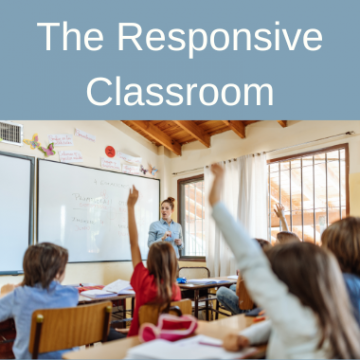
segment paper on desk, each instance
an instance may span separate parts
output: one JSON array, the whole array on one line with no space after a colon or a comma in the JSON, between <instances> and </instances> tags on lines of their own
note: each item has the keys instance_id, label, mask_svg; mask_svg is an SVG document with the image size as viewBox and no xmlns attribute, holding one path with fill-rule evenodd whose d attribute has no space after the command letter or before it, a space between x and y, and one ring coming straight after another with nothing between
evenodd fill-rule
<instances>
[{"instance_id":1,"label":"paper on desk","mask_svg":"<svg viewBox=\"0 0 360 360\"><path fill-rule=\"evenodd\" d=\"M95 299L97 298L108 297L116 296L118 294L108 292L103 290L95 289L93 290L89 290L81 292L81 295L87 297Z\"/></svg>"},{"instance_id":2,"label":"paper on desk","mask_svg":"<svg viewBox=\"0 0 360 360\"><path fill-rule=\"evenodd\" d=\"M119 279L109 284L102 289L105 291L106 291L117 294L123 293L121 291L133 289L132 288L129 282L130 281L126 281Z\"/></svg>"},{"instance_id":3,"label":"paper on desk","mask_svg":"<svg viewBox=\"0 0 360 360\"><path fill-rule=\"evenodd\" d=\"M238 275L231 275L226 278L237 280L238 279Z\"/></svg>"},{"instance_id":4,"label":"paper on desk","mask_svg":"<svg viewBox=\"0 0 360 360\"><path fill-rule=\"evenodd\" d=\"M238 352L228 352L221 347L223 341L202 335L189 338L175 342L169 342L161 339L148 342L130 349L127 354L126 358L131 359L136 359L140 358L149 359L237 359L245 357L256 350L255 348L251 348ZM213 345L201 345L202 341Z\"/></svg>"},{"instance_id":5,"label":"paper on desk","mask_svg":"<svg viewBox=\"0 0 360 360\"><path fill-rule=\"evenodd\" d=\"M187 280L187 283L198 284L206 284L204 285L211 284L215 284L226 283L229 281L227 280L223 280L208 278L204 278L206 279L191 279Z\"/></svg>"}]
</instances>

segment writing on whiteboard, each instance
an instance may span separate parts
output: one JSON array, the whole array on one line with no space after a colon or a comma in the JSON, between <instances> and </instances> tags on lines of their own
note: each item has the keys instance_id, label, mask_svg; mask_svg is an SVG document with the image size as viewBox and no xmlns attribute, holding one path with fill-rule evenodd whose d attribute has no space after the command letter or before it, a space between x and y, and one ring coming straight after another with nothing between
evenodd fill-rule
<instances>
[{"instance_id":1,"label":"writing on whiteboard","mask_svg":"<svg viewBox=\"0 0 360 360\"><path fill-rule=\"evenodd\" d=\"M96 140L96 136L90 134L78 129L75 129L75 136L77 136L93 142L97 141Z\"/></svg>"},{"instance_id":2,"label":"writing on whiteboard","mask_svg":"<svg viewBox=\"0 0 360 360\"><path fill-rule=\"evenodd\" d=\"M54 134L52 135L48 135L49 143L54 143L54 146L74 146L73 139L73 135L67 134Z\"/></svg>"},{"instance_id":3,"label":"writing on whiteboard","mask_svg":"<svg viewBox=\"0 0 360 360\"><path fill-rule=\"evenodd\" d=\"M71 150L73 151L59 151L60 160L61 162L70 163L74 163L83 162L83 158L81 152L76 150Z\"/></svg>"}]
</instances>

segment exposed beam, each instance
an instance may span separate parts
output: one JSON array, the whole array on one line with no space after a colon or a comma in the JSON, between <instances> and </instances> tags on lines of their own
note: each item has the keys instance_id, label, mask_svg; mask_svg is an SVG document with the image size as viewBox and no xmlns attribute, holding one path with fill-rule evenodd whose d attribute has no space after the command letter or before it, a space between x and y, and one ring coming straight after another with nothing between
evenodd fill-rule
<instances>
[{"instance_id":1,"label":"exposed beam","mask_svg":"<svg viewBox=\"0 0 360 360\"><path fill-rule=\"evenodd\" d=\"M245 138L245 127L244 123L240 120L223 120L224 123L241 138Z\"/></svg>"},{"instance_id":2,"label":"exposed beam","mask_svg":"<svg viewBox=\"0 0 360 360\"><path fill-rule=\"evenodd\" d=\"M277 121L281 126L282 127L284 128L287 127L287 120L277 120Z\"/></svg>"},{"instance_id":3,"label":"exposed beam","mask_svg":"<svg viewBox=\"0 0 360 360\"><path fill-rule=\"evenodd\" d=\"M181 146L177 141L173 140L166 134L157 127L150 122L152 121L144 120L138 120L134 121L130 121L133 125L144 132L151 137L157 141L165 147L176 154L177 155L181 155Z\"/></svg>"},{"instance_id":4,"label":"exposed beam","mask_svg":"<svg viewBox=\"0 0 360 360\"><path fill-rule=\"evenodd\" d=\"M178 120L174 120L173 122L175 123L188 133L199 141L208 148L210 147L210 136L204 132L201 128L192 121Z\"/></svg>"}]
</instances>

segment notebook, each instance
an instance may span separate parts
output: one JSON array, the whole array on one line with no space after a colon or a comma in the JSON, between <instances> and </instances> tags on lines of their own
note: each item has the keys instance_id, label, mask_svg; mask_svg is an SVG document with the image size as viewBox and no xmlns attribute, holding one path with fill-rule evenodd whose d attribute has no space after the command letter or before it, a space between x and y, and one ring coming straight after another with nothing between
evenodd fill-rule
<instances>
[{"instance_id":1,"label":"notebook","mask_svg":"<svg viewBox=\"0 0 360 360\"><path fill-rule=\"evenodd\" d=\"M160 339L151 341L129 349L126 358L129 359L205 359L237 359L247 357L258 350L255 348L248 348L238 352L229 352L222 348L222 341L220 340L203 335L199 335L175 342L171 342Z\"/></svg>"},{"instance_id":2,"label":"notebook","mask_svg":"<svg viewBox=\"0 0 360 360\"><path fill-rule=\"evenodd\" d=\"M81 295L91 298L95 299L98 298L113 297L119 295L131 294L135 294L129 282L130 281L118 280L109 284L101 289L93 289L81 292Z\"/></svg>"}]
</instances>

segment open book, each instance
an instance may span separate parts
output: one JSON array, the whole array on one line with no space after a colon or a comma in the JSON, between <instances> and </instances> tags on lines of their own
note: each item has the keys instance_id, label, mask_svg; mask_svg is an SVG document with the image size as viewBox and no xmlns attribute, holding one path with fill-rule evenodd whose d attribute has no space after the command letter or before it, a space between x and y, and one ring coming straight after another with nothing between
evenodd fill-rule
<instances>
[{"instance_id":1,"label":"open book","mask_svg":"<svg viewBox=\"0 0 360 360\"><path fill-rule=\"evenodd\" d=\"M221 280L209 278L205 278L203 279L191 279L187 280L187 283L192 284L203 285L218 284L222 284L227 283L230 281L228 280Z\"/></svg>"},{"instance_id":2,"label":"open book","mask_svg":"<svg viewBox=\"0 0 360 360\"><path fill-rule=\"evenodd\" d=\"M130 281L118 280L109 284L102 289L103 290L97 289L85 291L82 292L81 295L91 298L102 298L115 296L119 295L130 294L134 294L134 292L129 282Z\"/></svg>"}]
</instances>

